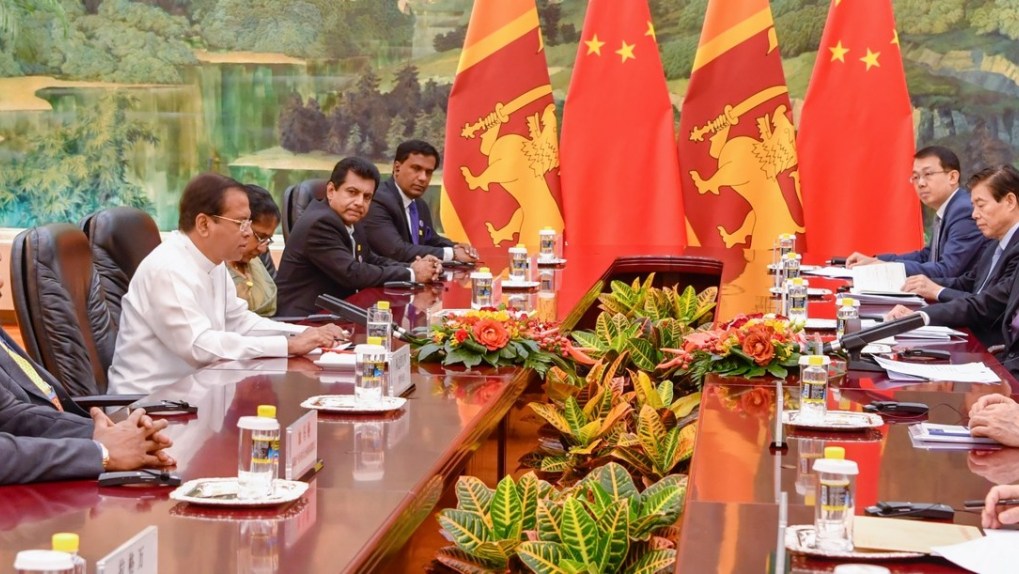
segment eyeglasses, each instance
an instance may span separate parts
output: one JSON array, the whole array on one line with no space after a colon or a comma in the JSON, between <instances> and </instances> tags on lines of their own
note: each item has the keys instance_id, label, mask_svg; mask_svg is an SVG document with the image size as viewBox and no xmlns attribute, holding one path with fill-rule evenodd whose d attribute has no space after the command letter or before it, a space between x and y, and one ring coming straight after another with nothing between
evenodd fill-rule
<instances>
[{"instance_id":1,"label":"eyeglasses","mask_svg":"<svg viewBox=\"0 0 1019 574\"><path fill-rule=\"evenodd\" d=\"M257 241L257 245L261 246L262 245L270 245L274 242L272 235L270 235L263 237L258 233L252 230L252 234Z\"/></svg>"},{"instance_id":2,"label":"eyeglasses","mask_svg":"<svg viewBox=\"0 0 1019 574\"><path fill-rule=\"evenodd\" d=\"M917 183L922 180L926 181L931 179L934 175L948 173L953 170L944 170L940 171L927 171L920 173L914 173L909 177L909 182L913 184Z\"/></svg>"},{"instance_id":3,"label":"eyeglasses","mask_svg":"<svg viewBox=\"0 0 1019 574\"><path fill-rule=\"evenodd\" d=\"M219 219L228 221L236 224L239 226L239 230L243 233L251 230L252 221L250 219L240 220L213 214L210 216Z\"/></svg>"}]
</instances>

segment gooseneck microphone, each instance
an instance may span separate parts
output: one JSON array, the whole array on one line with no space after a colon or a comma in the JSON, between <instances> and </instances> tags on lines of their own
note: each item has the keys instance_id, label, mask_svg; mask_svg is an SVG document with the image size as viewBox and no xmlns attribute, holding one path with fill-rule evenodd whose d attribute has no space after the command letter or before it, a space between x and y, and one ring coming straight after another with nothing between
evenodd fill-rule
<instances>
[{"instance_id":1,"label":"gooseneck microphone","mask_svg":"<svg viewBox=\"0 0 1019 574\"><path fill-rule=\"evenodd\" d=\"M918 313L913 313L903 318L892 321L884 322L869 328L852 333L845 334L841 340L833 341L824 345L823 352L826 354L834 352L844 351L852 355L857 353L869 344L879 340L916 329L925 325L923 317Z\"/></svg>"},{"instance_id":2,"label":"gooseneck microphone","mask_svg":"<svg viewBox=\"0 0 1019 574\"><path fill-rule=\"evenodd\" d=\"M327 309L341 318L346 321L366 326L367 322L367 311L364 309L347 301L328 294L322 294L317 298L316 303L319 307ZM417 339L405 329L394 322L392 325L392 333L399 339L406 342L412 342Z\"/></svg>"}]
</instances>

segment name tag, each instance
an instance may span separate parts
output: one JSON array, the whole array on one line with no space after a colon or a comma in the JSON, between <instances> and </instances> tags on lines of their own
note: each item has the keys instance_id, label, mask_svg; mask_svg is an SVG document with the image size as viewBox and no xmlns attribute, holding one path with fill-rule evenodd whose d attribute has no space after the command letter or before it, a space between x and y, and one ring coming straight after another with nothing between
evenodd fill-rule
<instances>
[{"instance_id":1,"label":"name tag","mask_svg":"<svg viewBox=\"0 0 1019 574\"><path fill-rule=\"evenodd\" d=\"M390 359L390 368L389 377L392 396L400 396L410 388L411 384L411 376L410 369L411 357L409 345L403 345L392 351Z\"/></svg>"},{"instance_id":2,"label":"name tag","mask_svg":"<svg viewBox=\"0 0 1019 574\"><path fill-rule=\"evenodd\" d=\"M117 574L121 573L142 574L156 574L158 566L158 542L156 526L149 526L104 557L96 562L97 574Z\"/></svg>"},{"instance_id":3,"label":"name tag","mask_svg":"<svg viewBox=\"0 0 1019 574\"><path fill-rule=\"evenodd\" d=\"M308 472L317 463L317 411L312 409L286 428L285 479L290 480L297 480Z\"/></svg>"}]
</instances>

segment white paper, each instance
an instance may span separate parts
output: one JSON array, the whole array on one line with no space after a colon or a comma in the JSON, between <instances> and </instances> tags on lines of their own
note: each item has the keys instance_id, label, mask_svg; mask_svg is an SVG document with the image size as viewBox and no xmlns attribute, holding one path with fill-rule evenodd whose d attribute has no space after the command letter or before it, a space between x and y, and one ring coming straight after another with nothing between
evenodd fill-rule
<instances>
[{"instance_id":1,"label":"white paper","mask_svg":"<svg viewBox=\"0 0 1019 574\"><path fill-rule=\"evenodd\" d=\"M853 270L842 267L834 267L830 266L826 267L820 267L813 269L806 269L801 265L801 273L811 275L834 278L852 279L854 277Z\"/></svg>"},{"instance_id":2,"label":"white paper","mask_svg":"<svg viewBox=\"0 0 1019 574\"><path fill-rule=\"evenodd\" d=\"M932 553L943 557L957 565L978 574L1008 574L1016 572L1016 565L1019 561L1019 531L1009 530L990 530L985 530L985 537L953 545L932 547Z\"/></svg>"},{"instance_id":3,"label":"white paper","mask_svg":"<svg viewBox=\"0 0 1019 574\"><path fill-rule=\"evenodd\" d=\"M924 300L918 295L901 292L898 294L894 294L887 292L880 293L868 292L859 292L855 288L852 290L853 298L861 302L861 306L866 305L904 305L912 307L917 307L925 305Z\"/></svg>"},{"instance_id":4,"label":"white paper","mask_svg":"<svg viewBox=\"0 0 1019 574\"><path fill-rule=\"evenodd\" d=\"M906 276L904 264L900 262L887 262L856 266L851 269L854 291L881 293L900 293L906 280Z\"/></svg>"},{"instance_id":5,"label":"white paper","mask_svg":"<svg viewBox=\"0 0 1019 574\"><path fill-rule=\"evenodd\" d=\"M918 328L898 335L899 339L929 339L948 340L953 337L965 339L966 333L948 327L940 326L930 326L923 326Z\"/></svg>"},{"instance_id":6,"label":"white paper","mask_svg":"<svg viewBox=\"0 0 1019 574\"><path fill-rule=\"evenodd\" d=\"M991 369L984 364L979 362L960 364L921 364L890 360L876 355L874 360L890 374L894 372L915 377L920 377L927 380L959 382L966 383L997 383L1001 380Z\"/></svg>"}]
</instances>

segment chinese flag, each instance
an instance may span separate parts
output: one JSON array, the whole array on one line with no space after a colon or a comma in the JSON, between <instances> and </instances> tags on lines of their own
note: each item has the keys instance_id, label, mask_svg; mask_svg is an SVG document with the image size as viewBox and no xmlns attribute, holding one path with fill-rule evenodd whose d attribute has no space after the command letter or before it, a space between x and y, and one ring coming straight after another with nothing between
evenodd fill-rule
<instances>
[{"instance_id":1,"label":"chinese flag","mask_svg":"<svg viewBox=\"0 0 1019 574\"><path fill-rule=\"evenodd\" d=\"M537 250L540 230L549 225L561 233L563 225L558 173L558 132L553 99L534 0L477 0L474 5L448 104L443 181L440 210L444 232L456 241L467 241L477 247L509 247L523 242L532 252Z\"/></svg>"},{"instance_id":2,"label":"chinese flag","mask_svg":"<svg viewBox=\"0 0 1019 574\"><path fill-rule=\"evenodd\" d=\"M802 207L798 184L796 145L791 106L783 70L771 11L767 0L710 0L686 95L683 102L678 139L684 200L690 224L700 244L706 247L769 249L780 234L804 233ZM802 250L802 241L797 241L797 249Z\"/></svg>"},{"instance_id":3,"label":"chinese flag","mask_svg":"<svg viewBox=\"0 0 1019 574\"><path fill-rule=\"evenodd\" d=\"M890 0L859 2L833 0L802 110L797 143L806 220L811 253L819 256L846 255L856 250L867 254L906 251L922 246L922 226L918 200L908 181L912 168L914 139L911 109Z\"/></svg>"},{"instance_id":4,"label":"chinese flag","mask_svg":"<svg viewBox=\"0 0 1019 574\"><path fill-rule=\"evenodd\" d=\"M685 245L685 232L672 107L646 0L590 0L564 109L560 159L566 229L565 234L567 260L585 260L581 269L572 267L567 281L589 287L616 255L675 253ZM569 294L560 301L570 307Z\"/></svg>"}]
</instances>

